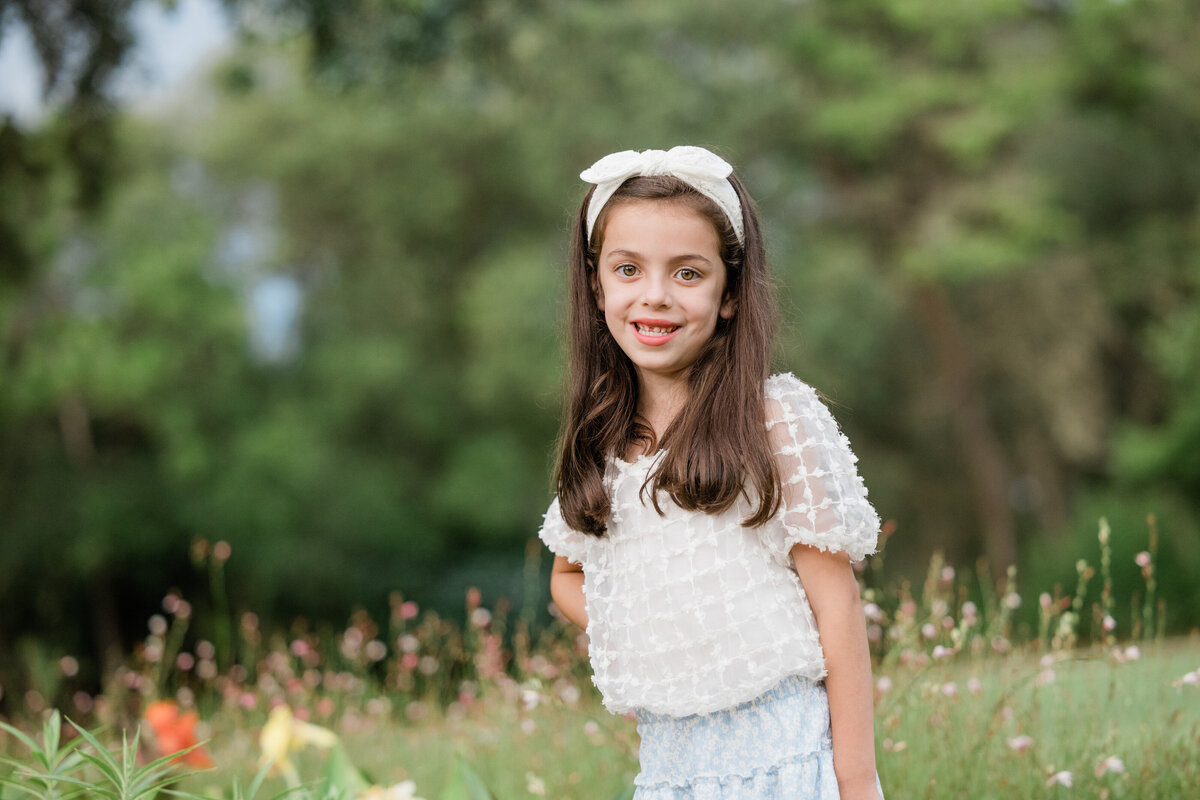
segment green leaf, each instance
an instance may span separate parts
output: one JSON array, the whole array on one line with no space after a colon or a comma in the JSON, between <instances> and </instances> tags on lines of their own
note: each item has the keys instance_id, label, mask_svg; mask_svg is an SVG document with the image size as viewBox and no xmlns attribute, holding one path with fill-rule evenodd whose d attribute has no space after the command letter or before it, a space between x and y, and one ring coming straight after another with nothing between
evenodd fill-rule
<instances>
[{"instance_id":1,"label":"green leaf","mask_svg":"<svg viewBox=\"0 0 1200 800\"><path fill-rule=\"evenodd\" d=\"M438 800L496 800L495 796L487 787L483 780L463 758L459 757L452 771L450 780Z\"/></svg>"},{"instance_id":2,"label":"green leaf","mask_svg":"<svg viewBox=\"0 0 1200 800\"><path fill-rule=\"evenodd\" d=\"M331 748L327 762L325 773L327 789L331 792L336 791L339 796L348 796L352 797L369 788L369 785L360 772L351 762L342 745L338 743Z\"/></svg>"}]
</instances>

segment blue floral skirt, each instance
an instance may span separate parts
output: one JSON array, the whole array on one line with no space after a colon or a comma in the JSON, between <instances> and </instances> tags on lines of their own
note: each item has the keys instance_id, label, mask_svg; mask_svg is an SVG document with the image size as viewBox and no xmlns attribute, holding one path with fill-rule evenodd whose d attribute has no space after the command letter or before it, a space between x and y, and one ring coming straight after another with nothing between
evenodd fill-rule
<instances>
[{"instance_id":1,"label":"blue floral skirt","mask_svg":"<svg viewBox=\"0 0 1200 800\"><path fill-rule=\"evenodd\" d=\"M638 731L641 737L639 756L641 771L635 780L634 800L772 800L783 798L813 798L817 800L838 800L839 792L833 766L829 708L824 683L793 675L754 700L718 712L676 717L637 710Z\"/></svg>"}]
</instances>

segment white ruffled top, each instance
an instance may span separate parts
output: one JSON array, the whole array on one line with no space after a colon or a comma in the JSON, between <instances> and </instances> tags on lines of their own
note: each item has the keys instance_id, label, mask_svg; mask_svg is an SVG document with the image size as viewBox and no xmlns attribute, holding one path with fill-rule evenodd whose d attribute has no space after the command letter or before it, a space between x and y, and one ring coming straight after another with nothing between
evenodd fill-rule
<instances>
[{"instance_id":1,"label":"white ruffled top","mask_svg":"<svg viewBox=\"0 0 1200 800\"><path fill-rule=\"evenodd\" d=\"M783 479L783 502L778 514L757 529L742 526L754 506L744 497L720 515L681 509L661 492L662 516L638 498L640 489L662 453L628 462L611 457L607 476L612 498L612 516L605 536L597 537L568 528L555 498L538 535L553 553L583 566L592 677L610 711L621 714L636 708L676 716L710 712L750 701L793 673L819 681L826 673L814 616L789 555L794 543L845 552L856 562L875 551L880 523L856 469L857 460L834 419L812 388L789 373L771 376L764 385L768 435Z\"/></svg>"}]
</instances>

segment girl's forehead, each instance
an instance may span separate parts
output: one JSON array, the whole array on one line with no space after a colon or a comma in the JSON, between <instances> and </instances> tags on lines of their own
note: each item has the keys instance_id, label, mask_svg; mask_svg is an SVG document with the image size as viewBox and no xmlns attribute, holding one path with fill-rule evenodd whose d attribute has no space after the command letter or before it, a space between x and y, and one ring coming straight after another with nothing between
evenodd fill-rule
<instances>
[{"instance_id":1,"label":"girl's forehead","mask_svg":"<svg viewBox=\"0 0 1200 800\"><path fill-rule=\"evenodd\" d=\"M719 232L707 216L684 203L668 200L632 200L622 202L608 209L600 244L601 256L614 250L647 249L656 252L679 248L691 251L701 248L719 257L720 247Z\"/></svg>"}]
</instances>

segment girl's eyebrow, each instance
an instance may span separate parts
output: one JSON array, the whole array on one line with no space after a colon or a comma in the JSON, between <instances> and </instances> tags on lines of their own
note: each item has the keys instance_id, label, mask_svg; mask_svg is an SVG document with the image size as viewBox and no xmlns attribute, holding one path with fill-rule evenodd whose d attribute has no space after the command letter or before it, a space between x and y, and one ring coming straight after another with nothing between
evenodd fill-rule
<instances>
[{"instance_id":1,"label":"girl's eyebrow","mask_svg":"<svg viewBox=\"0 0 1200 800\"><path fill-rule=\"evenodd\" d=\"M710 260L704 256L699 254L688 253L672 257L668 263L693 262L702 262L705 264L711 264ZM641 258L641 254L633 251L622 249L616 249L605 254L605 258L617 257L639 259Z\"/></svg>"}]
</instances>

